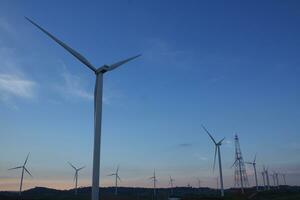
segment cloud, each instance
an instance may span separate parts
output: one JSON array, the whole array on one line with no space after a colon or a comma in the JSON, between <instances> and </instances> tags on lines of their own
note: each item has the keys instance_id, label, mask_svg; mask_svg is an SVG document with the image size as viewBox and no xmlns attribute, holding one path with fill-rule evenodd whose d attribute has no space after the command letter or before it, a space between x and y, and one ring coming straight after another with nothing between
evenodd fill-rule
<instances>
[{"instance_id":1,"label":"cloud","mask_svg":"<svg viewBox=\"0 0 300 200\"><path fill-rule=\"evenodd\" d=\"M61 75L63 79L63 85L59 87L60 91L64 94L75 96L84 99L89 100L93 100L93 94L85 89L83 86L84 85L83 82L79 76L75 75L70 73L65 69L63 73Z\"/></svg>"},{"instance_id":2,"label":"cloud","mask_svg":"<svg viewBox=\"0 0 300 200\"><path fill-rule=\"evenodd\" d=\"M189 147L193 145L190 143L182 143L178 145L181 147Z\"/></svg>"},{"instance_id":3,"label":"cloud","mask_svg":"<svg viewBox=\"0 0 300 200\"><path fill-rule=\"evenodd\" d=\"M13 96L25 98L33 98L35 95L35 90L36 84L34 81L24 78L17 76L19 75L11 74L0 74L0 95L3 97Z\"/></svg>"}]
</instances>

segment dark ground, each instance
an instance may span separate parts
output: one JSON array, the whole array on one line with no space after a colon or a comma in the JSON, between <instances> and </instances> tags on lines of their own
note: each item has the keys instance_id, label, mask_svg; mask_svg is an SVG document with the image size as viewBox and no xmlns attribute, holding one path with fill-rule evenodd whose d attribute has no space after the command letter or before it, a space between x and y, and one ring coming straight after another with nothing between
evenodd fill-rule
<instances>
[{"instance_id":1,"label":"dark ground","mask_svg":"<svg viewBox=\"0 0 300 200\"><path fill-rule=\"evenodd\" d=\"M174 188L174 194L179 197L183 200L217 200L221 199L228 200L249 200L247 199L256 200L300 200L300 187L281 186L279 190L274 188L270 191L255 192L254 188L250 188L246 190L246 194L242 195L239 190L235 189L227 189L225 192L225 197L220 199L219 195L219 191L213 189L207 188L194 188L180 187ZM91 187L78 189L78 196L74 195L74 190L57 190L46 188L37 187L23 192L22 195L22 200L90 200ZM123 187L118 189L119 195L115 197L113 187L107 188L100 188L101 200L153 200L153 190L146 188L127 188ZM10 192L0 192L0 200L20 200L18 193ZM168 189L157 189L157 200L167 200L169 196L170 190Z\"/></svg>"}]
</instances>

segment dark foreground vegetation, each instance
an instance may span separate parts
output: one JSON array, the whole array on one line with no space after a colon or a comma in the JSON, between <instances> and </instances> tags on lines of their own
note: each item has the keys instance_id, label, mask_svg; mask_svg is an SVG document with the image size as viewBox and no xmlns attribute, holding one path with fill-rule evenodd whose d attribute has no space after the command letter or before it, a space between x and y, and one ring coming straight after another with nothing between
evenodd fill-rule
<instances>
[{"instance_id":1,"label":"dark foreground vegetation","mask_svg":"<svg viewBox=\"0 0 300 200\"><path fill-rule=\"evenodd\" d=\"M178 197L182 200L217 200L221 199L228 200L249 200L247 199L256 200L300 200L300 187L281 186L279 190L274 188L269 191L261 191L257 193L254 188L250 188L246 190L246 194L242 195L239 190L235 189L226 189L224 198L220 198L218 190L207 188L194 188L180 187L174 188L174 197ZM91 187L78 189L78 195L74 195L74 190L59 190L37 187L26 191L22 192L22 200L90 200ZM106 188L100 188L101 196L101 200L153 200L153 190L146 188L127 188L125 187L119 188L119 195L117 196L114 195L114 188L110 187ZM18 193L12 192L0 192L0 200L20 200ZM157 198L154 200L167 200L170 196L170 189L157 189Z\"/></svg>"}]
</instances>

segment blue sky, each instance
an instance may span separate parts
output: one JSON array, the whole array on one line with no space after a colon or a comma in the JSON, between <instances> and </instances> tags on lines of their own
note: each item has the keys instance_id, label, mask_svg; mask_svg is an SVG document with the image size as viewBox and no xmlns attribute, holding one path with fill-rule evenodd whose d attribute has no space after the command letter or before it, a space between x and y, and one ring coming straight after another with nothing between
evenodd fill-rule
<instances>
[{"instance_id":1,"label":"blue sky","mask_svg":"<svg viewBox=\"0 0 300 200\"><path fill-rule=\"evenodd\" d=\"M63 188L72 188L73 170L65 163L69 161L79 166L86 165L80 176L80 185L90 185L93 141L93 90L95 77L88 69L25 20L23 16L28 16L84 55L96 66L107 64L141 53L142 57L110 73L105 74L104 83L103 127L101 157L101 186L113 185L112 177L106 177L119 163L122 186L152 186L148 179L156 168L160 187L167 187L169 174L173 176L178 186L197 183L196 177L200 178L204 185L214 187L217 174L212 172L213 154L213 145L201 127L203 123L217 139L226 138L222 151L226 188L233 185L233 171L230 167L234 160L234 146L233 139L235 132L239 135L244 158L249 161L257 152L259 169L263 164L274 170L287 173L287 179L290 184L300 184L299 132L300 126L300 83L299 79L300 71L300 27L300 3L296 1L200 1L92 1L88 3L81 1L7 1L0 1L0 189L17 190L19 172L6 170L23 162L27 153L31 151L28 166L35 178L26 177L25 188L40 186ZM248 168L249 180L253 184L252 168Z\"/></svg>"}]
</instances>

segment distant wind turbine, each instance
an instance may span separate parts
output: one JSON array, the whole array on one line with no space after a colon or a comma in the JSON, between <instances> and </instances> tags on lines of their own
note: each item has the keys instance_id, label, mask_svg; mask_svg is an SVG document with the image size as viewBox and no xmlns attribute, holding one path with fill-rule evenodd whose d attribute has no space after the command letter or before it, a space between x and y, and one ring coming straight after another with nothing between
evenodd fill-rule
<instances>
[{"instance_id":1,"label":"distant wind turbine","mask_svg":"<svg viewBox=\"0 0 300 200\"><path fill-rule=\"evenodd\" d=\"M173 195L173 184L175 180L170 176L169 183L169 184L171 188L170 187L171 191L171 195Z\"/></svg>"},{"instance_id":2,"label":"distant wind turbine","mask_svg":"<svg viewBox=\"0 0 300 200\"><path fill-rule=\"evenodd\" d=\"M115 63L110 65L104 65L101 67L97 68L93 65L83 56L75 50L67 45L67 44L61 41L30 19L25 17L27 20L47 35L66 50L96 74L96 80L94 94L94 140L93 163L93 168L92 191L92 200L99 200L99 186L100 168L100 164L101 130L102 112L103 80L103 74L107 72L111 71L128 62L140 56L140 55L135 56Z\"/></svg>"},{"instance_id":3,"label":"distant wind turbine","mask_svg":"<svg viewBox=\"0 0 300 200\"><path fill-rule=\"evenodd\" d=\"M266 186L265 173L263 170L261 173L263 178L263 182L264 190L266 190Z\"/></svg>"},{"instance_id":4,"label":"distant wind turbine","mask_svg":"<svg viewBox=\"0 0 300 200\"><path fill-rule=\"evenodd\" d=\"M118 166L115 173L110 174L107 176L115 176L115 195L118 195L118 180L121 181L119 174L119 166Z\"/></svg>"},{"instance_id":5,"label":"distant wind turbine","mask_svg":"<svg viewBox=\"0 0 300 200\"><path fill-rule=\"evenodd\" d=\"M268 168L265 168L264 166L264 171L266 179L267 185L267 189L270 190L270 184L269 175Z\"/></svg>"},{"instance_id":6,"label":"distant wind turbine","mask_svg":"<svg viewBox=\"0 0 300 200\"><path fill-rule=\"evenodd\" d=\"M155 170L154 168L154 173L152 177L148 178L152 180L153 180L153 193L155 199L156 197L156 184L157 182Z\"/></svg>"},{"instance_id":7,"label":"distant wind turbine","mask_svg":"<svg viewBox=\"0 0 300 200\"><path fill-rule=\"evenodd\" d=\"M78 168L77 168L69 162L68 163L75 171L74 177L75 185L75 195L77 195L77 191L78 179L78 172L84 168L85 168L85 166Z\"/></svg>"},{"instance_id":8,"label":"distant wind turbine","mask_svg":"<svg viewBox=\"0 0 300 200\"><path fill-rule=\"evenodd\" d=\"M28 154L23 165L21 166L16 167L8 169L9 170L22 169L22 172L20 181L19 196L21 196L23 181L24 175L24 171L32 177L31 173L29 171L26 167L27 162L30 154L28 152Z\"/></svg>"},{"instance_id":9,"label":"distant wind turbine","mask_svg":"<svg viewBox=\"0 0 300 200\"><path fill-rule=\"evenodd\" d=\"M256 164L256 156L255 154L254 160L251 162L244 162L247 164L251 164L253 167L255 176L256 190L257 192L258 190L258 181L257 177Z\"/></svg>"},{"instance_id":10,"label":"distant wind turbine","mask_svg":"<svg viewBox=\"0 0 300 200\"><path fill-rule=\"evenodd\" d=\"M206 128L202 125L202 127L204 130L206 132L213 142L215 146L215 150L214 161L213 170L215 169L215 165L217 153L218 153L219 167L219 173L221 188L221 195L223 198L224 194L223 177L222 173L222 169L221 156L220 147L225 138L224 138L218 142L215 141L215 140Z\"/></svg>"},{"instance_id":11,"label":"distant wind turbine","mask_svg":"<svg viewBox=\"0 0 300 200\"><path fill-rule=\"evenodd\" d=\"M198 184L198 188L201 188L201 182L200 178L197 178Z\"/></svg>"},{"instance_id":12,"label":"distant wind turbine","mask_svg":"<svg viewBox=\"0 0 300 200\"><path fill-rule=\"evenodd\" d=\"M287 185L286 178L286 174L282 173L281 174L281 175L283 179L285 185Z\"/></svg>"}]
</instances>

